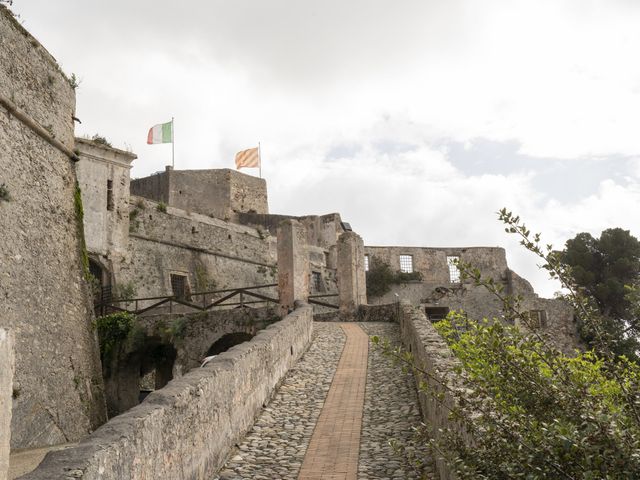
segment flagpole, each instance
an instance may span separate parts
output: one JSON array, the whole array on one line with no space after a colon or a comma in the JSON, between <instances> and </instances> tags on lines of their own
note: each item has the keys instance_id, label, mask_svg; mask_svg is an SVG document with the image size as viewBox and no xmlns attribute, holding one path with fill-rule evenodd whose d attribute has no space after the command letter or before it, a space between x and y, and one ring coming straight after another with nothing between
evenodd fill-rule
<instances>
[{"instance_id":1,"label":"flagpole","mask_svg":"<svg viewBox=\"0 0 640 480\"><path fill-rule=\"evenodd\" d=\"M174 162L175 156L175 134L174 121L174 117L172 117L172 164L172 169L176 168L175 167L175 160Z\"/></svg>"},{"instance_id":2,"label":"flagpole","mask_svg":"<svg viewBox=\"0 0 640 480\"><path fill-rule=\"evenodd\" d=\"M261 157L261 150L260 141L258 145L259 164L259 174L260 178L262 178L261 173L261 168L262 164Z\"/></svg>"}]
</instances>

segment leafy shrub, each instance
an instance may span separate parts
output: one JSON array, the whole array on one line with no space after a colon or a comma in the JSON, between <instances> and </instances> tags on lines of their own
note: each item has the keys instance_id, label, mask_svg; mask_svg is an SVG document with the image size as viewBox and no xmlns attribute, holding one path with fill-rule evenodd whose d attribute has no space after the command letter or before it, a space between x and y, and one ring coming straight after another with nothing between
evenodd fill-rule
<instances>
[{"instance_id":1,"label":"leafy shrub","mask_svg":"<svg viewBox=\"0 0 640 480\"><path fill-rule=\"evenodd\" d=\"M156 210L162 213L166 213L167 211L167 205L163 202L161 201L157 204L156 209Z\"/></svg>"},{"instance_id":2,"label":"leafy shrub","mask_svg":"<svg viewBox=\"0 0 640 480\"><path fill-rule=\"evenodd\" d=\"M102 362L104 366L110 363L110 359L113 353L115 346L127 338L132 330L136 322L136 317L132 314L128 312L119 312L100 317L95 320L95 324L98 334Z\"/></svg>"},{"instance_id":3,"label":"leafy shrub","mask_svg":"<svg viewBox=\"0 0 640 480\"><path fill-rule=\"evenodd\" d=\"M415 271L410 273L392 270L389 264L375 256L371 256L369 269L366 273L367 294L371 297L379 297L387 293L391 290L391 286L412 281L418 281L422 280L422 273Z\"/></svg>"}]
</instances>

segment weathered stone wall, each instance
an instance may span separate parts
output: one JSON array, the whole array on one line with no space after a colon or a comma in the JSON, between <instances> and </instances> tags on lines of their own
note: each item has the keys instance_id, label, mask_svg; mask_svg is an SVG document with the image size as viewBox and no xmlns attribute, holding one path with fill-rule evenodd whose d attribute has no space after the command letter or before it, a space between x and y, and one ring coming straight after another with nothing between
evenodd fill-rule
<instances>
[{"instance_id":1,"label":"weathered stone wall","mask_svg":"<svg viewBox=\"0 0 640 480\"><path fill-rule=\"evenodd\" d=\"M266 180L227 169L191 170L174 170L169 167L165 171L145 178L131 180L131 194L158 201L162 201L174 207L215 217L228 220L236 213L242 212L264 214L268 214Z\"/></svg>"},{"instance_id":2,"label":"weathered stone wall","mask_svg":"<svg viewBox=\"0 0 640 480\"><path fill-rule=\"evenodd\" d=\"M87 140L78 138L76 142L76 147L79 153L80 160L76 165L76 172L79 184L81 188L84 211L84 227L87 250L91 253L99 255L123 255L127 248L129 228L129 191L131 162L136 158L134 154L113 148Z\"/></svg>"},{"instance_id":3,"label":"weathered stone wall","mask_svg":"<svg viewBox=\"0 0 640 480\"><path fill-rule=\"evenodd\" d=\"M345 232L338 238L338 266L337 273L340 311L345 314L355 313L358 306L366 304L367 300L366 295L366 281L364 263L364 250L362 238L354 232Z\"/></svg>"},{"instance_id":4,"label":"weathered stone wall","mask_svg":"<svg viewBox=\"0 0 640 480\"><path fill-rule=\"evenodd\" d=\"M268 401L276 386L309 345L313 326L311 307L303 306L279 322L258 333L251 341L234 347L216 358L204 368L194 370L182 377L171 381L167 387L150 394L142 404L115 418L73 448L48 454L42 464L33 472L22 477L23 480L47 480L70 477L86 479L116 480L128 478L209 479L221 466L226 454L251 426L262 405Z\"/></svg>"},{"instance_id":5,"label":"weathered stone wall","mask_svg":"<svg viewBox=\"0 0 640 480\"><path fill-rule=\"evenodd\" d=\"M309 293L309 275L308 246L306 242L305 228L296 220L284 220L278 229L277 240L278 284L278 289L281 315L284 316L293 309L296 301L307 301Z\"/></svg>"},{"instance_id":6,"label":"weathered stone wall","mask_svg":"<svg viewBox=\"0 0 640 480\"><path fill-rule=\"evenodd\" d=\"M505 249L488 247L455 248L389 247L365 247L365 253L371 259L376 257L386 262L395 270L400 270L399 255L413 255L413 270L422 273L422 280L393 285L388 293L380 297L368 298L369 302L375 304L389 304L401 299L415 305L426 307L447 307L451 310L464 310L472 318L502 318L502 303L484 287L474 285L472 281L451 282L446 256L458 256L462 262L467 262L480 269L484 278L492 278L504 287L504 294L518 295L522 296L521 311L542 310L546 312L547 322L542 330L551 337L556 345L567 353L580 346L572 308L561 300L540 298L529 283L507 267Z\"/></svg>"},{"instance_id":7,"label":"weathered stone wall","mask_svg":"<svg viewBox=\"0 0 640 480\"><path fill-rule=\"evenodd\" d=\"M159 211L155 202L138 197L131 197L130 227L128 254L120 261L113 264L116 283L134 285L138 297L165 295L172 294L170 277L172 273L186 275L192 292L276 283L276 253L275 238L254 228L237 225L203 215L169 207L166 213Z\"/></svg>"},{"instance_id":8,"label":"weathered stone wall","mask_svg":"<svg viewBox=\"0 0 640 480\"><path fill-rule=\"evenodd\" d=\"M227 334L244 333L253 336L259 331L280 319L276 306L260 308L242 308L183 314L167 314L138 317L136 332L137 342L133 346L128 339L114 347L115 352L106 371L105 386L109 415L112 417L138 405L141 386L141 375L153 370L167 370L163 373L168 380L182 376L192 369L200 366L203 359L214 344ZM156 389L167 383L156 379ZM168 358L164 352L171 352L174 356Z\"/></svg>"},{"instance_id":9,"label":"weathered stone wall","mask_svg":"<svg viewBox=\"0 0 640 480\"><path fill-rule=\"evenodd\" d=\"M15 365L14 356L14 341L12 333L4 329L0 328L0 479L6 479L9 466L10 443L11 433L10 429L12 414L12 404L13 378Z\"/></svg>"},{"instance_id":10,"label":"weathered stone wall","mask_svg":"<svg viewBox=\"0 0 640 480\"><path fill-rule=\"evenodd\" d=\"M450 389L463 388L453 370L460 365L444 340L437 332L419 307L402 304L400 308L400 315L399 320L402 340L405 348L412 353L417 367L428 373L425 375L415 374L415 377L422 416L432 435L437 436L442 432L453 430L464 432L460 425L453 422L449 416L450 410L455 404L454 398L441 384L447 385ZM456 478L442 458L436 458L436 470L441 480L452 480ZM433 395L420 391L420 383L424 381ZM433 399L438 395L442 396L440 402Z\"/></svg>"},{"instance_id":11,"label":"weathered stone wall","mask_svg":"<svg viewBox=\"0 0 640 480\"><path fill-rule=\"evenodd\" d=\"M0 327L7 327L14 332L16 357L11 442L13 448L30 447L75 441L100 424L105 418L104 396L96 337L92 327L92 311L89 288L83 276L81 234L82 229L74 203L76 177L72 161L0 106L0 185L4 184L10 198L0 200L0 231L3 237L0 252ZM19 25L6 8L0 5L0 94L50 132L69 150L74 149L73 116L75 107L75 93L69 82L47 51Z\"/></svg>"}]
</instances>

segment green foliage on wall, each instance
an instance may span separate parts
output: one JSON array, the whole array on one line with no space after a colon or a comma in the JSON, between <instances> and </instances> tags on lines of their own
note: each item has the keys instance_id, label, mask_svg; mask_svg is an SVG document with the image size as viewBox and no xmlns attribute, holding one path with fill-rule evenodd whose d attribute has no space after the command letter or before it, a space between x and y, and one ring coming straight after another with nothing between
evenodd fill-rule
<instances>
[{"instance_id":1,"label":"green foliage on wall","mask_svg":"<svg viewBox=\"0 0 640 480\"><path fill-rule=\"evenodd\" d=\"M163 202L161 201L157 204L156 209L156 210L162 213L166 213L167 211L167 205Z\"/></svg>"},{"instance_id":2,"label":"green foliage on wall","mask_svg":"<svg viewBox=\"0 0 640 480\"><path fill-rule=\"evenodd\" d=\"M370 259L369 269L366 273L367 295L371 297L379 297L387 293L391 290L390 286L413 281L421 281L423 277L421 273L416 271L410 273L392 270L389 264L373 255Z\"/></svg>"},{"instance_id":3,"label":"green foliage on wall","mask_svg":"<svg viewBox=\"0 0 640 480\"><path fill-rule=\"evenodd\" d=\"M95 324L98 334L101 357L103 366L109 365L116 346L121 342L129 337L136 323L136 316L128 312L118 312L100 317L95 320Z\"/></svg>"},{"instance_id":4,"label":"green foliage on wall","mask_svg":"<svg viewBox=\"0 0 640 480\"><path fill-rule=\"evenodd\" d=\"M81 251L81 258L85 279L90 282L91 280L91 275L89 267L89 260L84 232L84 222L83 224L84 214L83 205L81 193L81 189L77 181L76 183L74 193L74 204L77 227L77 232L80 243Z\"/></svg>"}]
</instances>

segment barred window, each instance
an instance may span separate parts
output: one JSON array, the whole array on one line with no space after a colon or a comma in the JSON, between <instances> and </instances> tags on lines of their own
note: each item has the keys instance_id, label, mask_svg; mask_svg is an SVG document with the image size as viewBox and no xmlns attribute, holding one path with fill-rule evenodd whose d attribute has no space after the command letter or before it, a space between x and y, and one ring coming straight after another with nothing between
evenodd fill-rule
<instances>
[{"instance_id":1,"label":"barred window","mask_svg":"<svg viewBox=\"0 0 640 480\"><path fill-rule=\"evenodd\" d=\"M319 272L313 271L312 274L313 288L317 291L321 291L322 289L322 282L321 273Z\"/></svg>"},{"instance_id":2,"label":"barred window","mask_svg":"<svg viewBox=\"0 0 640 480\"><path fill-rule=\"evenodd\" d=\"M404 273L412 273L413 271L413 259L412 255L401 255L399 256L400 264L400 271Z\"/></svg>"},{"instance_id":3,"label":"barred window","mask_svg":"<svg viewBox=\"0 0 640 480\"><path fill-rule=\"evenodd\" d=\"M366 254L364 256L364 267L365 271L369 271L369 256L370 255Z\"/></svg>"},{"instance_id":4,"label":"barred window","mask_svg":"<svg viewBox=\"0 0 640 480\"><path fill-rule=\"evenodd\" d=\"M460 271L457 265L459 258L458 256L447 256L447 263L449 271L450 283L459 283L461 279L460 275Z\"/></svg>"},{"instance_id":5,"label":"barred window","mask_svg":"<svg viewBox=\"0 0 640 480\"><path fill-rule=\"evenodd\" d=\"M111 180L107 180L107 210L112 211L114 208L113 185L113 181Z\"/></svg>"},{"instance_id":6,"label":"barred window","mask_svg":"<svg viewBox=\"0 0 640 480\"><path fill-rule=\"evenodd\" d=\"M545 328L547 325L547 316L545 310L531 310L524 313L525 316L530 328L535 329Z\"/></svg>"},{"instance_id":7,"label":"barred window","mask_svg":"<svg viewBox=\"0 0 640 480\"><path fill-rule=\"evenodd\" d=\"M177 298L183 300L190 300L190 291L187 276L178 274L170 274L171 286L173 295Z\"/></svg>"}]
</instances>

